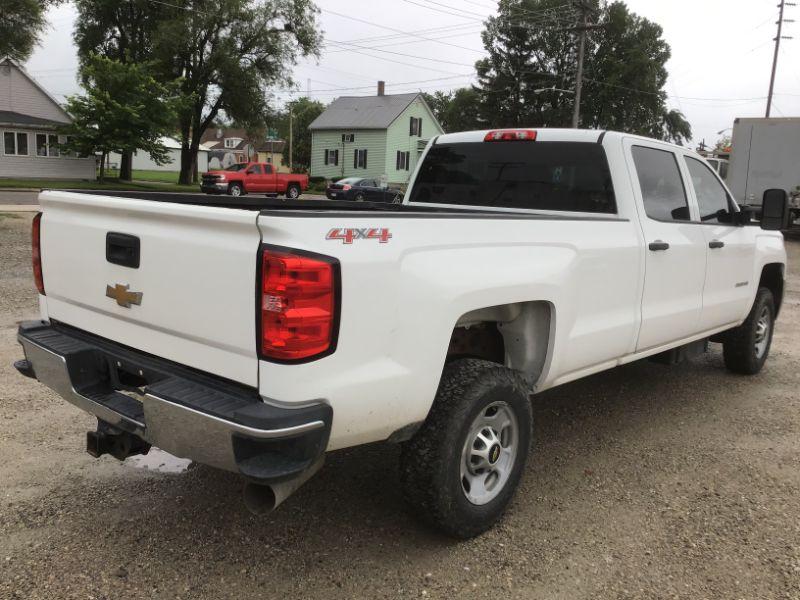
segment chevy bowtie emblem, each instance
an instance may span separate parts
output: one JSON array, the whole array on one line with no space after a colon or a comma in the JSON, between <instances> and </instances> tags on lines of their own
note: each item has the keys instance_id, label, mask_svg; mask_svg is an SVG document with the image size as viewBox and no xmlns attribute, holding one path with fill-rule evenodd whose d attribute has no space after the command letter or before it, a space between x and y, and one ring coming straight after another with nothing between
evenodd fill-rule
<instances>
[{"instance_id":1,"label":"chevy bowtie emblem","mask_svg":"<svg viewBox=\"0 0 800 600\"><path fill-rule=\"evenodd\" d=\"M115 300L119 306L129 308L133 305L140 305L142 300L143 294L142 292L133 292L129 291L129 285L116 284L115 286L106 285L106 296Z\"/></svg>"}]
</instances>

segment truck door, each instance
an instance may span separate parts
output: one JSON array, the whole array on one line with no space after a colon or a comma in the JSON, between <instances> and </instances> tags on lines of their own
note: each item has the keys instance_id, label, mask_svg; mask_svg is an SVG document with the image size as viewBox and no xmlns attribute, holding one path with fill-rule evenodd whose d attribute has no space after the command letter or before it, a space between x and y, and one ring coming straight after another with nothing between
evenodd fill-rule
<instances>
[{"instance_id":1,"label":"truck door","mask_svg":"<svg viewBox=\"0 0 800 600\"><path fill-rule=\"evenodd\" d=\"M277 176L274 171L272 164L263 163L264 176L263 174L264 191L267 193L276 193L280 190L277 189Z\"/></svg>"},{"instance_id":2,"label":"truck door","mask_svg":"<svg viewBox=\"0 0 800 600\"><path fill-rule=\"evenodd\" d=\"M641 304L642 318L636 351L642 351L688 337L698 332L706 267L706 244L702 227L692 220L688 198L677 156L669 146L659 146L628 139L625 144L629 162L635 175L633 183L644 240L645 274Z\"/></svg>"},{"instance_id":3,"label":"truck door","mask_svg":"<svg viewBox=\"0 0 800 600\"><path fill-rule=\"evenodd\" d=\"M752 281L755 258L755 237L751 228L736 226L732 223L733 203L727 190L712 170L702 161L690 156L683 156L691 184L691 188L699 210L699 217L707 250L706 273L701 316L702 329L709 329L729 324L734 325L746 316L758 282Z\"/></svg>"},{"instance_id":4,"label":"truck door","mask_svg":"<svg viewBox=\"0 0 800 600\"><path fill-rule=\"evenodd\" d=\"M244 181L246 190L251 193L256 192L261 192L265 191L265 184L261 164L252 164L246 169Z\"/></svg>"}]
</instances>

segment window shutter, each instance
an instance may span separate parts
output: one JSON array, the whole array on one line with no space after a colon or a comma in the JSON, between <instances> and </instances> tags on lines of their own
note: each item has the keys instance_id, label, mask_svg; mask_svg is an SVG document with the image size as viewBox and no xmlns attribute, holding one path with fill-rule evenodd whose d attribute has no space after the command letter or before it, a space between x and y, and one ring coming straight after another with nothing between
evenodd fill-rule
<instances>
[{"instance_id":1,"label":"window shutter","mask_svg":"<svg viewBox=\"0 0 800 600\"><path fill-rule=\"evenodd\" d=\"M414 135L414 117L410 117L410 124L409 131L409 135L412 136Z\"/></svg>"},{"instance_id":2,"label":"window shutter","mask_svg":"<svg viewBox=\"0 0 800 600\"><path fill-rule=\"evenodd\" d=\"M324 165L328 165L329 163L329 152L326 148L324 151Z\"/></svg>"},{"instance_id":3,"label":"window shutter","mask_svg":"<svg viewBox=\"0 0 800 600\"><path fill-rule=\"evenodd\" d=\"M400 158L401 152L399 151L397 151L396 158L396 170L400 170L400 162L401 156Z\"/></svg>"},{"instance_id":4,"label":"window shutter","mask_svg":"<svg viewBox=\"0 0 800 600\"><path fill-rule=\"evenodd\" d=\"M405 169L407 172L410 168L410 152L406 152L405 155Z\"/></svg>"},{"instance_id":5,"label":"window shutter","mask_svg":"<svg viewBox=\"0 0 800 600\"><path fill-rule=\"evenodd\" d=\"M420 137L422 136L422 118L420 118L416 121L418 122L417 132Z\"/></svg>"},{"instance_id":6,"label":"window shutter","mask_svg":"<svg viewBox=\"0 0 800 600\"><path fill-rule=\"evenodd\" d=\"M334 165L338 165L339 161L339 151L337 148L334 152Z\"/></svg>"},{"instance_id":7,"label":"window shutter","mask_svg":"<svg viewBox=\"0 0 800 600\"><path fill-rule=\"evenodd\" d=\"M365 148L363 151L363 166L366 170L367 166L367 151Z\"/></svg>"}]
</instances>

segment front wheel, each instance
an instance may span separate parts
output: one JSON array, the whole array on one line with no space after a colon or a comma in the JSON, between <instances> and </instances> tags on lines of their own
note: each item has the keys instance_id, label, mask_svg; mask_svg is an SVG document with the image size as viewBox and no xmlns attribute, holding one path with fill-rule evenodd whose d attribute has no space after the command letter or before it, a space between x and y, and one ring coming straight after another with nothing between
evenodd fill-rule
<instances>
[{"instance_id":1,"label":"front wheel","mask_svg":"<svg viewBox=\"0 0 800 600\"><path fill-rule=\"evenodd\" d=\"M228 191L229 195L236 197L243 196L243 189L241 185L242 184L234 183L229 185Z\"/></svg>"},{"instance_id":2,"label":"front wheel","mask_svg":"<svg viewBox=\"0 0 800 600\"><path fill-rule=\"evenodd\" d=\"M762 368L768 356L773 335L775 314L774 298L770 290L762 286L758 291L752 308L747 318L743 324L725 334L723 344L723 355L725 364L728 369L737 373L751 375L758 373Z\"/></svg>"},{"instance_id":3,"label":"front wheel","mask_svg":"<svg viewBox=\"0 0 800 600\"><path fill-rule=\"evenodd\" d=\"M295 185L288 185L286 193L286 199L294 200L300 197L301 191L299 186Z\"/></svg>"},{"instance_id":4,"label":"front wheel","mask_svg":"<svg viewBox=\"0 0 800 600\"><path fill-rule=\"evenodd\" d=\"M445 367L437 395L426 421L412 439L404 444L401 456L401 480L405 498L421 517L437 528L452 536L464 539L477 535L488 529L501 517L513 495L521 477L530 446L532 415L525 382L517 372L494 363L476 359L464 359L451 362Z\"/></svg>"}]
</instances>

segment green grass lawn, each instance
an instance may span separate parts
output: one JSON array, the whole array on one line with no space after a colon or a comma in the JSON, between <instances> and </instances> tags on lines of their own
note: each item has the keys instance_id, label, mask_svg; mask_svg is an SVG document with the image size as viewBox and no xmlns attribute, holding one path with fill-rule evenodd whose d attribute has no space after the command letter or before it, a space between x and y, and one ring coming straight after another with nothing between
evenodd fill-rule
<instances>
[{"instance_id":1,"label":"green grass lawn","mask_svg":"<svg viewBox=\"0 0 800 600\"><path fill-rule=\"evenodd\" d=\"M114 177L106 177L103 185L96 181L82 180L20 179L0 178L0 189L17 189L21 188L42 189L81 189L114 190L118 191L125 190L169 191L178 192L199 192L199 185L181 186L171 180L166 181L152 180L138 180L137 173L157 173L145 171L134 171L134 182L122 182ZM163 173L163 175L173 175L170 173ZM174 181L177 181L177 173L175 175Z\"/></svg>"},{"instance_id":2,"label":"green grass lawn","mask_svg":"<svg viewBox=\"0 0 800 600\"><path fill-rule=\"evenodd\" d=\"M151 170L133 170L132 177L134 181L141 181L177 184L179 176L179 172Z\"/></svg>"}]
</instances>

